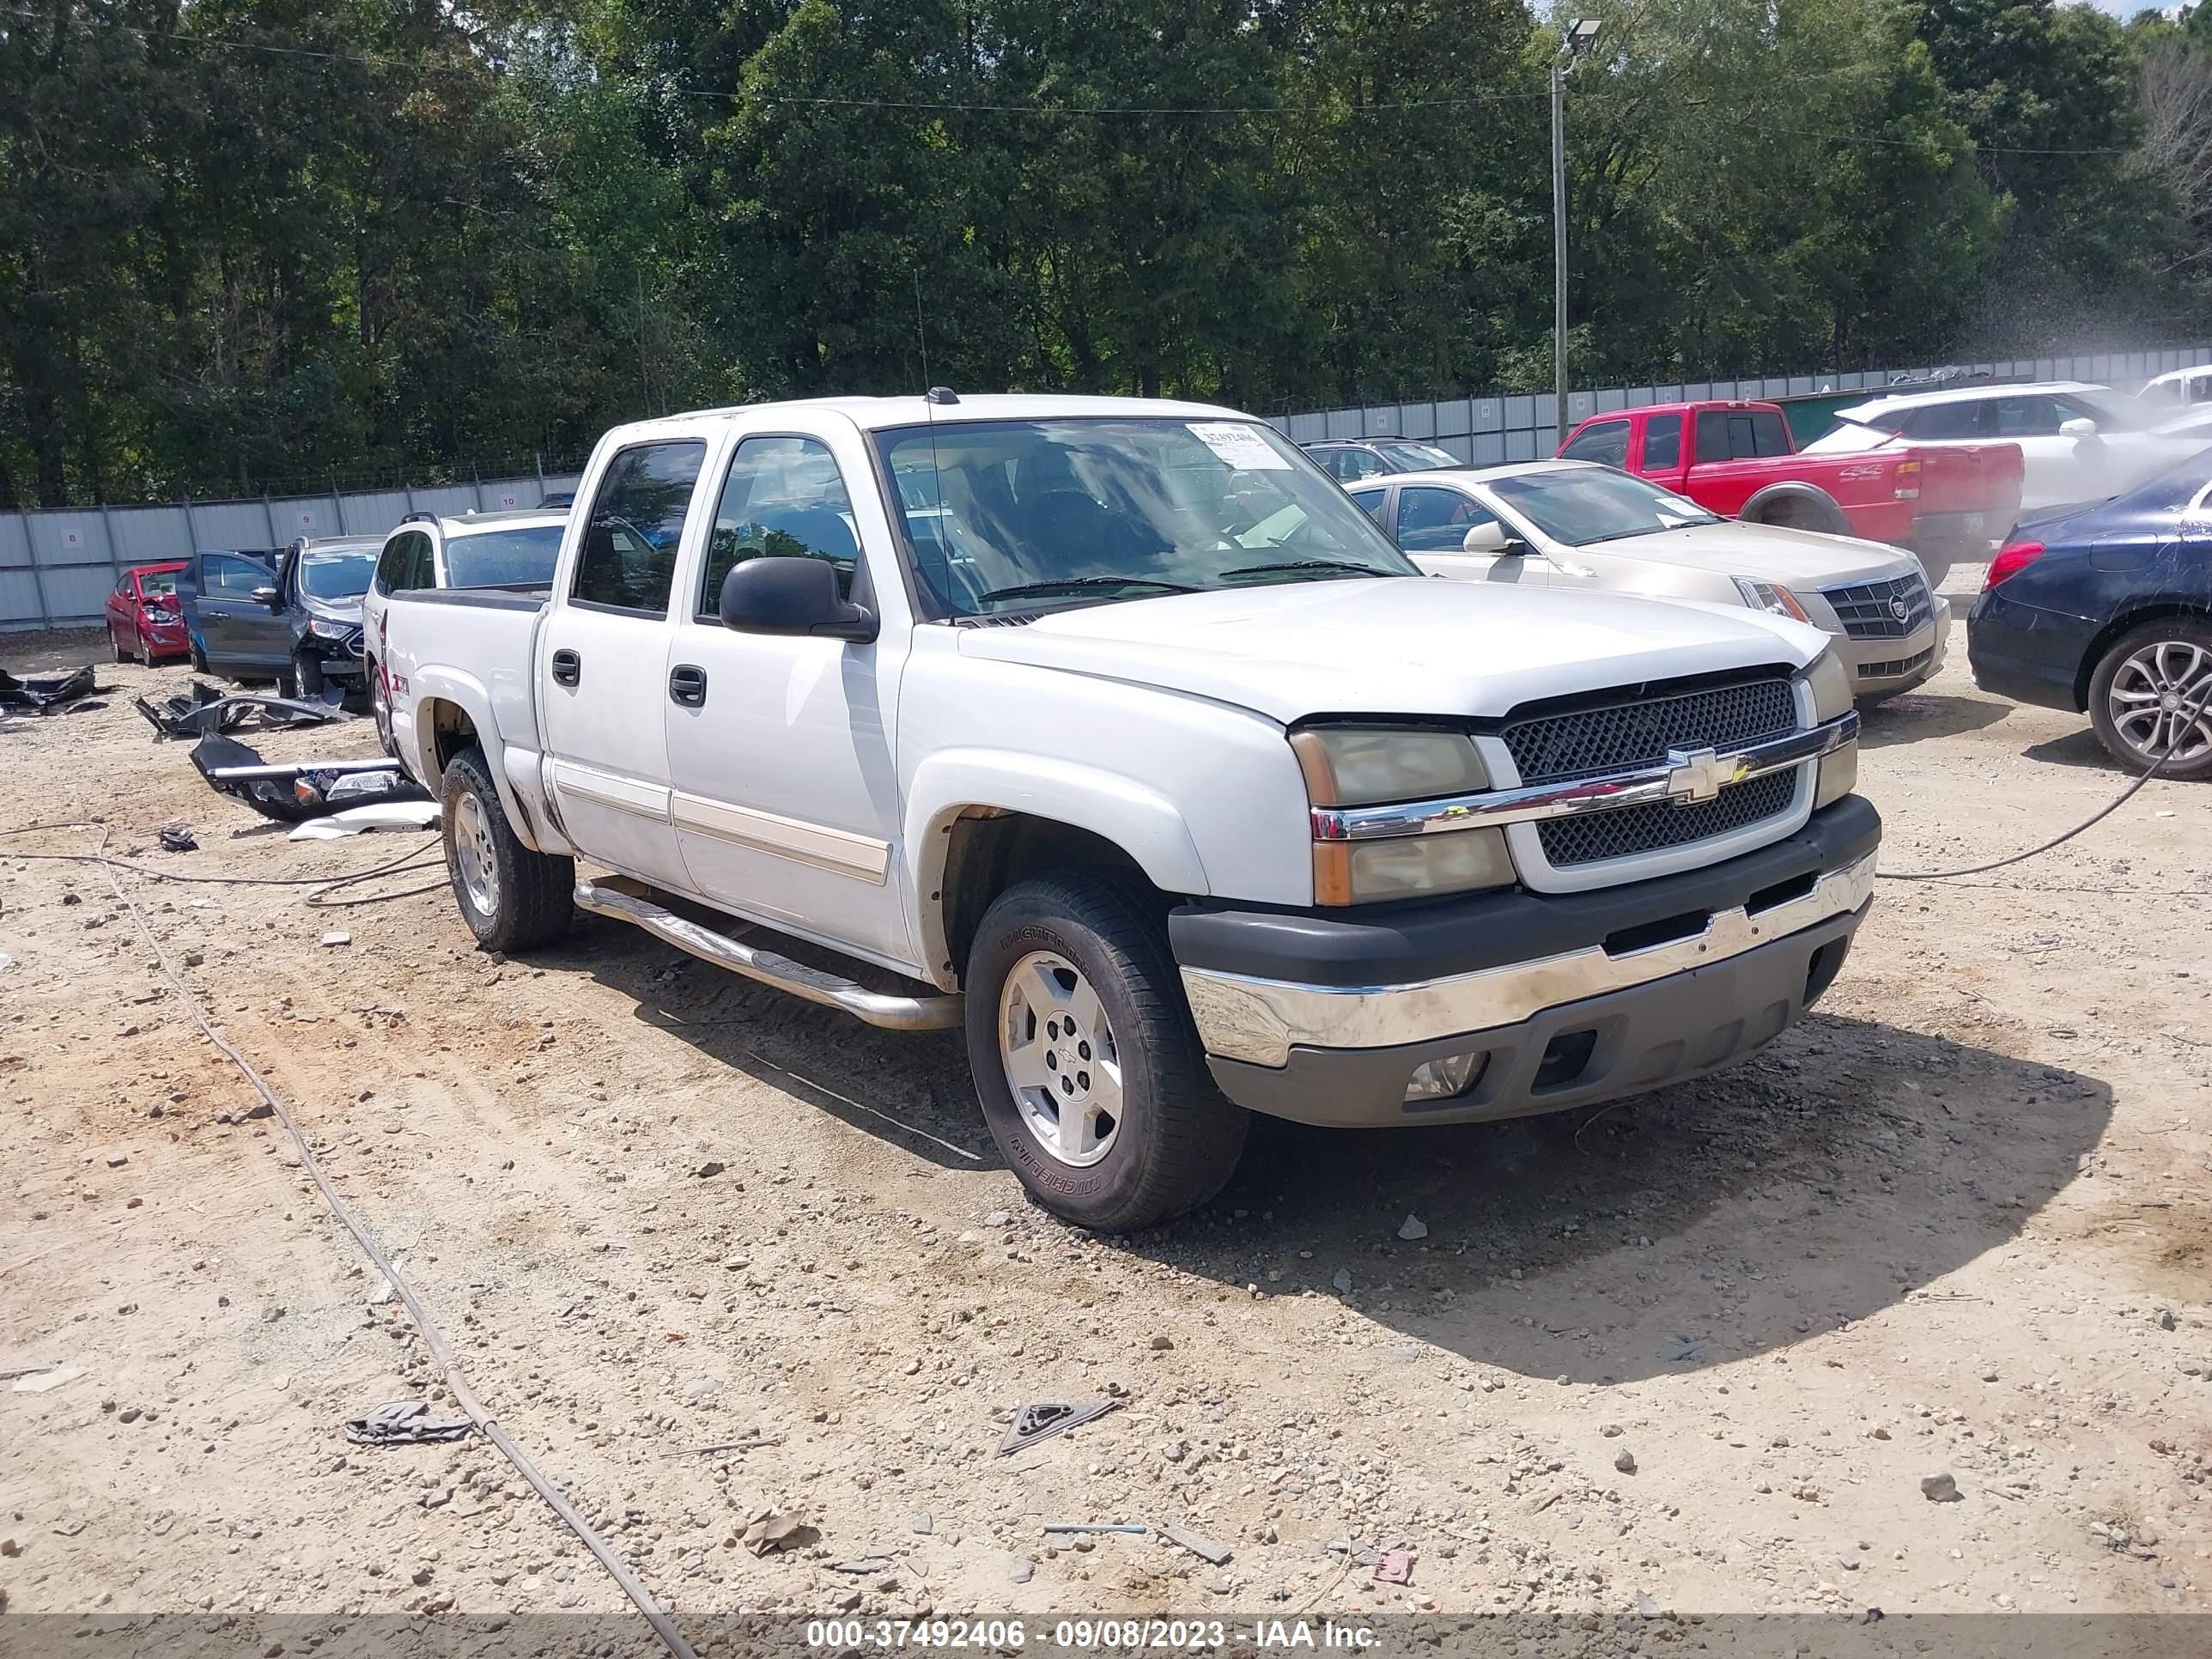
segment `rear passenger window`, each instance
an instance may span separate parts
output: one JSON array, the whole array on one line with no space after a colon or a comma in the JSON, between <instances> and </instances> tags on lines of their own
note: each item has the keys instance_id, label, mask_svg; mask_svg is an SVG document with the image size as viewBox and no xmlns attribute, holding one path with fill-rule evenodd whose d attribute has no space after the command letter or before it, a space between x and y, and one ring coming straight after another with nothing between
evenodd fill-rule
<instances>
[{"instance_id":1,"label":"rear passenger window","mask_svg":"<svg viewBox=\"0 0 2212 1659\"><path fill-rule=\"evenodd\" d=\"M621 452L611 463L593 498L572 584L570 599L578 603L650 615L664 614L671 593L675 565L694 489L704 462L705 445L696 441L641 445Z\"/></svg>"},{"instance_id":2,"label":"rear passenger window","mask_svg":"<svg viewBox=\"0 0 2212 1659\"><path fill-rule=\"evenodd\" d=\"M1585 460L1618 467L1626 467L1629 422L1625 419L1595 423L1580 430L1559 453L1561 458Z\"/></svg>"},{"instance_id":3,"label":"rear passenger window","mask_svg":"<svg viewBox=\"0 0 2212 1659\"><path fill-rule=\"evenodd\" d=\"M1696 458L1699 464L1790 454L1791 451L1786 425L1781 415L1770 411L1723 410L1699 411L1697 420Z\"/></svg>"},{"instance_id":4,"label":"rear passenger window","mask_svg":"<svg viewBox=\"0 0 2212 1659\"><path fill-rule=\"evenodd\" d=\"M762 436L744 439L737 447L720 501L695 611L698 621L718 620L721 585L729 571L744 560L764 556L801 556L823 560L836 570L840 598L849 599L860 555L849 498L833 455L820 441L798 436Z\"/></svg>"},{"instance_id":5,"label":"rear passenger window","mask_svg":"<svg viewBox=\"0 0 2212 1659\"><path fill-rule=\"evenodd\" d=\"M1903 422L1903 434L1909 439L1925 441L1971 440L1982 435L1983 413L1986 405L1979 400L1969 399L1931 405L1906 412Z\"/></svg>"},{"instance_id":6,"label":"rear passenger window","mask_svg":"<svg viewBox=\"0 0 2212 1659\"><path fill-rule=\"evenodd\" d=\"M1675 467L1680 462L1683 420L1679 415L1651 418L1645 425L1642 465L1645 470Z\"/></svg>"},{"instance_id":7,"label":"rear passenger window","mask_svg":"<svg viewBox=\"0 0 2212 1659\"><path fill-rule=\"evenodd\" d=\"M388 540L380 556L372 583L374 590L380 594L388 594L403 589L407 586L405 575L409 557L410 534L402 533Z\"/></svg>"}]
</instances>

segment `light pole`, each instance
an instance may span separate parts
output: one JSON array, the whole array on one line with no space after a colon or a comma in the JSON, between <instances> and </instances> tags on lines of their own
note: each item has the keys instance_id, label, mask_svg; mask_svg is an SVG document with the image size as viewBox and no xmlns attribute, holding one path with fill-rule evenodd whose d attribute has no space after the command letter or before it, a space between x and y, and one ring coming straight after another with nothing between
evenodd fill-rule
<instances>
[{"instance_id":1,"label":"light pole","mask_svg":"<svg viewBox=\"0 0 2212 1659\"><path fill-rule=\"evenodd\" d=\"M1564 87L1565 72L1595 41L1602 25L1597 18L1579 18L1570 22L1550 70L1553 207L1554 224L1554 328L1555 448L1565 441L1570 426L1566 359L1567 264L1567 232L1564 124Z\"/></svg>"}]
</instances>

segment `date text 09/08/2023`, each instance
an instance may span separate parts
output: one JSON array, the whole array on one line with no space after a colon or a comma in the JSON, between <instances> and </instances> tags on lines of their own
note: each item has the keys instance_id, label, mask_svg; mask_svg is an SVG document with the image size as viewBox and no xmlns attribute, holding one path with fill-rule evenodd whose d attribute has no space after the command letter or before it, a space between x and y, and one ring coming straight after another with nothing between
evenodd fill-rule
<instances>
[{"instance_id":1,"label":"date text 09/08/2023","mask_svg":"<svg viewBox=\"0 0 2212 1659\"><path fill-rule=\"evenodd\" d=\"M1202 1651L1238 1644L1269 1649L1370 1650L1377 1645L1377 1634L1367 1626L1297 1619L1257 1620L1249 1624L1201 1619L1067 1619L1035 1625L1016 1618L916 1620L823 1619L808 1621L804 1631L807 1647L836 1650L916 1649L1021 1650L1031 1646L1069 1652Z\"/></svg>"}]
</instances>

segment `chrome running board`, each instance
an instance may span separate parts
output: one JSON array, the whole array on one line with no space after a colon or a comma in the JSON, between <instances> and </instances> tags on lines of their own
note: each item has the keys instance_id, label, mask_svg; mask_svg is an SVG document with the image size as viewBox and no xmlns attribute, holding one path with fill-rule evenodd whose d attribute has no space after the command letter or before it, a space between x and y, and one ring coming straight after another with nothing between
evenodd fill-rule
<instances>
[{"instance_id":1,"label":"chrome running board","mask_svg":"<svg viewBox=\"0 0 2212 1659\"><path fill-rule=\"evenodd\" d=\"M630 923L704 961L819 1005L841 1010L872 1025L901 1031L956 1028L963 1019L963 999L957 994L903 996L872 992L851 981L742 942L679 915L656 902L643 885L619 877L577 880L574 900L580 908Z\"/></svg>"}]
</instances>

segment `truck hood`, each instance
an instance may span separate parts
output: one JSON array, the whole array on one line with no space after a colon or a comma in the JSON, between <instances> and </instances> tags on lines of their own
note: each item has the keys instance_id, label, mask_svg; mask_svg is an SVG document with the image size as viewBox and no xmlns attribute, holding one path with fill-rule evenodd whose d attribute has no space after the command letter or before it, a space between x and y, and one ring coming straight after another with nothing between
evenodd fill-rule
<instances>
[{"instance_id":1,"label":"truck hood","mask_svg":"<svg viewBox=\"0 0 2212 1659\"><path fill-rule=\"evenodd\" d=\"M1820 631L1763 613L1589 592L1563 593L1437 580L1395 578L1330 580L1129 600L1048 614L1025 624L962 629L962 654L1164 689L1252 710L1285 725L1318 713L1499 717L1528 701L1654 680L1777 664L1803 667L1828 643Z\"/></svg>"},{"instance_id":2,"label":"truck hood","mask_svg":"<svg viewBox=\"0 0 2212 1659\"><path fill-rule=\"evenodd\" d=\"M1595 545L1586 550L1562 547L1559 555L1570 563L1585 553L1653 561L1735 577L1755 578L1814 591L1827 586L1893 579L1920 569L1916 557L1898 549L1856 538L1777 526L1729 522L1694 526Z\"/></svg>"}]
</instances>

